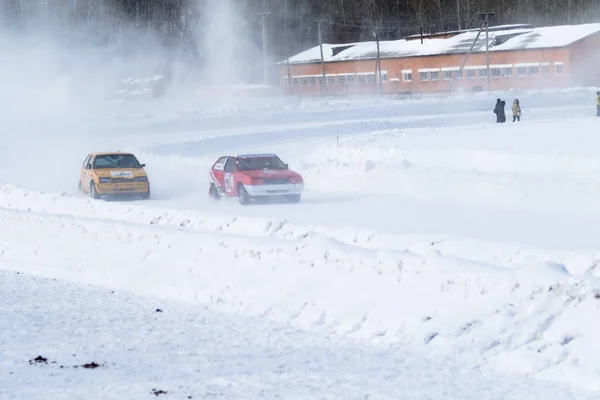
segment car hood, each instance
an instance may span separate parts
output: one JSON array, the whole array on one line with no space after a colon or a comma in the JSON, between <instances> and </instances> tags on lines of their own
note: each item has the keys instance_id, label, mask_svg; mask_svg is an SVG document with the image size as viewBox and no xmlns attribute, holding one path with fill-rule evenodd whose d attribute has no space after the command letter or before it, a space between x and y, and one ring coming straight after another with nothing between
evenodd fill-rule
<instances>
[{"instance_id":1,"label":"car hood","mask_svg":"<svg viewBox=\"0 0 600 400\"><path fill-rule=\"evenodd\" d=\"M99 177L106 178L130 178L146 176L146 172L142 169L132 168L109 168L105 169L99 169L94 171Z\"/></svg>"},{"instance_id":2,"label":"car hood","mask_svg":"<svg viewBox=\"0 0 600 400\"><path fill-rule=\"evenodd\" d=\"M279 170L256 170L238 171L238 174L245 175L251 178L285 178L298 177L301 175L296 172L288 169L281 169Z\"/></svg>"}]
</instances>

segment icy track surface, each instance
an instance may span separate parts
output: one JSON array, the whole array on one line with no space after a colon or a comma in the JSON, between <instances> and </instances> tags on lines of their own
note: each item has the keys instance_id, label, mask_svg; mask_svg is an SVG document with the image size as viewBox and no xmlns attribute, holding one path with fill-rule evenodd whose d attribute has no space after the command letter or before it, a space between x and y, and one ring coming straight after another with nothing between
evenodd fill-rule
<instances>
[{"instance_id":1,"label":"icy track surface","mask_svg":"<svg viewBox=\"0 0 600 400\"><path fill-rule=\"evenodd\" d=\"M16 304L16 312L3 313L3 326L23 326L15 332L3 330L0 362L8 363L27 384L11 386L9 399L36 395L21 388L44 386L23 370L52 374L53 365L25 365L37 352L60 363L68 355L42 334L24 345L19 338L31 323L42 331L52 331L59 320L72 327L87 326L89 315L96 315L99 346L84 340L77 328L62 330L62 341L114 366L92 371L60 371L43 379L67 398L87 384L76 374L100 372L131 398L147 396L152 387L187 396L241 398L379 398L475 399L586 398L563 384L590 391L599 391L600 356L596 336L600 294L598 240L600 236L600 141L591 90L555 93L519 94L525 114L521 124L494 125L490 107L497 95L410 102L386 99L282 104L253 109L213 110L191 104L123 103L108 105L95 116L57 116L52 121L8 120L0 151L0 263L5 304ZM234 200L211 201L207 197L208 167L219 155L261 151L277 153L308 182L302 203L241 206ZM93 202L76 191L80 163L89 151L133 150L148 166L154 198L147 202ZM196 366L199 347L219 366L214 372ZM96 395L117 399L122 392L105 390L95 383ZM68 390L56 376L82 383ZM161 358L164 373L145 368ZM46 319L36 317L44 305L49 311ZM171 313L153 313L159 303ZM213 360L220 351L230 356Z\"/></svg>"}]
</instances>

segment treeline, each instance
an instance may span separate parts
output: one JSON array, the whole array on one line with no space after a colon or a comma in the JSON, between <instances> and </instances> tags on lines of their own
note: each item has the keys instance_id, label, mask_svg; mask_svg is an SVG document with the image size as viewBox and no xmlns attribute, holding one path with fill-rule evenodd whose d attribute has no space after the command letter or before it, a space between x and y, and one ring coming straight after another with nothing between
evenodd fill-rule
<instances>
[{"instance_id":1,"label":"treeline","mask_svg":"<svg viewBox=\"0 0 600 400\"><path fill-rule=\"evenodd\" d=\"M123 32L134 30L155 35L167 46L178 50L193 49L198 52L198 28L211 18L223 18L225 24L232 23L226 16L212 15L215 2L229 1L243 18L247 37L252 39L258 46L262 46L262 21L264 20L269 53L276 58L282 58L318 43L318 25L321 24L323 41L336 43L371 39L376 29L381 38L393 39L421 32L435 32L478 27L481 23L481 12L493 12L491 24L530 23L536 25L574 24L600 21L600 0L0 0L1 23L19 30L34 22L38 28L42 17L48 29L64 27L66 21L77 26L93 27L102 41L118 41Z\"/></svg>"}]
</instances>

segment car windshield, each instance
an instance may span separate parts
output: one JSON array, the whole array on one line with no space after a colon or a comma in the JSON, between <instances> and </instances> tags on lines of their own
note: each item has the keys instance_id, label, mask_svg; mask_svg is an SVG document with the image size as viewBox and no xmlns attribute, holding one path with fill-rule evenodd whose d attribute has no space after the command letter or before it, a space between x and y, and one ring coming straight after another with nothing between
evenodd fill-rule
<instances>
[{"instance_id":1,"label":"car windshield","mask_svg":"<svg viewBox=\"0 0 600 400\"><path fill-rule=\"evenodd\" d=\"M247 170L263 170L282 169L286 169L285 165L279 158L275 156L269 157L242 157L238 158L238 170L242 171Z\"/></svg>"},{"instance_id":2,"label":"car windshield","mask_svg":"<svg viewBox=\"0 0 600 400\"><path fill-rule=\"evenodd\" d=\"M119 168L141 168L141 165L135 156L131 154L109 154L105 155L99 155L95 157L93 168L96 169Z\"/></svg>"}]
</instances>

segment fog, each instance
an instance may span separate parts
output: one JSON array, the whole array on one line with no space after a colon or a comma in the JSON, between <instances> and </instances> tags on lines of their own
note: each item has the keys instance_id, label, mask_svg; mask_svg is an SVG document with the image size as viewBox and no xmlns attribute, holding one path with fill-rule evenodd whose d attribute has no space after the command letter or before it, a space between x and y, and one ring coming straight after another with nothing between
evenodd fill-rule
<instances>
[{"instance_id":1,"label":"fog","mask_svg":"<svg viewBox=\"0 0 600 400\"><path fill-rule=\"evenodd\" d=\"M106 102L126 99L187 98L206 95L205 87L249 83L257 83L255 62L261 62L260 51L255 42L245 34L245 19L235 7L235 2L227 0L213 1L194 0L193 9L198 15L197 23L191 25L191 30L167 41L161 31L149 29L147 24L125 20L114 21L107 13L106 0L98 0L94 5L95 16L81 21L73 18L78 2L63 2L61 7L36 7L34 2L23 2L25 18L13 23L3 23L0 31L0 119L15 121L55 121L95 117L105 110ZM2 3L5 20L7 3ZM190 17L182 14L179 18Z\"/></svg>"},{"instance_id":2,"label":"fog","mask_svg":"<svg viewBox=\"0 0 600 400\"><path fill-rule=\"evenodd\" d=\"M135 145L134 139L120 133L134 126L171 114L211 107L230 107L241 101L249 101L214 87L221 85L259 83L253 61L261 62L259 44L245 34L245 16L235 8L235 1L224 0L214 1L195 0L192 8L198 15L182 14L174 18L197 18L188 32L164 34L160 25L149 28L150 22L124 18L109 14L109 0L56 2L62 6L49 6L50 2L23 0L9 4L20 6L18 18L9 15L8 2L0 2L2 21L0 28L0 166L0 183L13 183L50 190L60 187L75 187L79 164L88 152L119 149ZM54 177L50 181L39 177L40 173Z\"/></svg>"}]
</instances>

